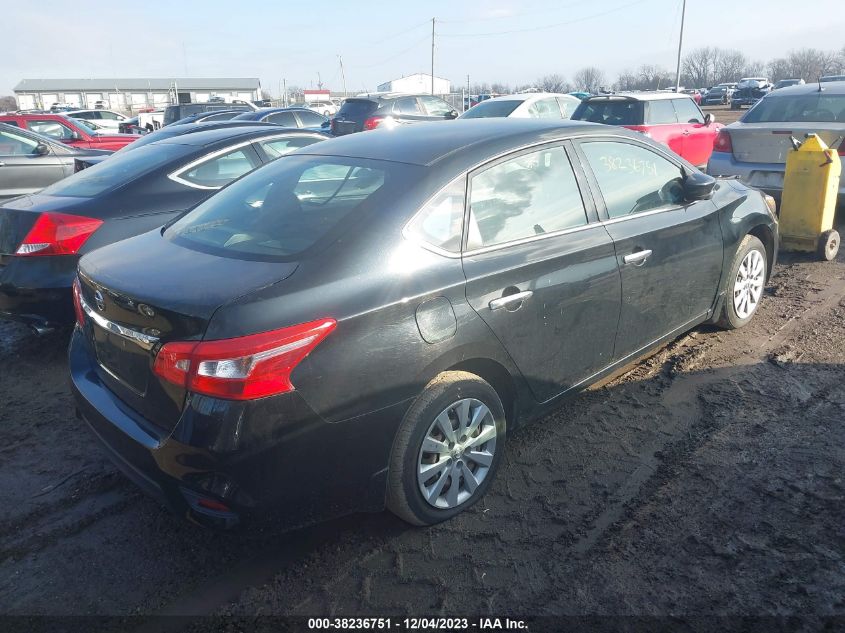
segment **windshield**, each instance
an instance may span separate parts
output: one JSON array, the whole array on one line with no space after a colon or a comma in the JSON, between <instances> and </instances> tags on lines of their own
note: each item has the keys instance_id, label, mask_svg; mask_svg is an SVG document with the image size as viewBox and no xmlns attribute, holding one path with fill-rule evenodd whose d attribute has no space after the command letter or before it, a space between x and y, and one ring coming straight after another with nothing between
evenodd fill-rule
<instances>
[{"instance_id":1,"label":"windshield","mask_svg":"<svg viewBox=\"0 0 845 633\"><path fill-rule=\"evenodd\" d=\"M714 87L709 90L709 93L722 93L727 91L727 87L721 86Z\"/></svg>"},{"instance_id":2,"label":"windshield","mask_svg":"<svg viewBox=\"0 0 845 633\"><path fill-rule=\"evenodd\" d=\"M463 113L460 118L465 119L495 117L507 117L524 101L512 99L499 101L491 100L482 102Z\"/></svg>"},{"instance_id":3,"label":"windshield","mask_svg":"<svg viewBox=\"0 0 845 633\"><path fill-rule=\"evenodd\" d=\"M289 155L253 172L220 191L169 227L164 233L165 237L181 245L217 255L237 258L276 261L296 256L330 235L339 235L349 230L351 221L361 226L360 217L364 210L374 208L381 202L395 201L401 190L399 184L402 172L413 168L402 164L344 157L297 155Z\"/></svg>"},{"instance_id":4,"label":"windshield","mask_svg":"<svg viewBox=\"0 0 845 633\"><path fill-rule=\"evenodd\" d=\"M146 146L127 154L120 155L116 153L104 161L74 174L49 186L40 192L46 195L76 197L93 197L118 187L192 150L192 146L174 145L165 145Z\"/></svg>"},{"instance_id":5,"label":"windshield","mask_svg":"<svg viewBox=\"0 0 845 633\"><path fill-rule=\"evenodd\" d=\"M71 117L68 118L72 118L73 123L79 128L90 135L94 135L98 134L94 127L90 125L85 121Z\"/></svg>"},{"instance_id":6,"label":"windshield","mask_svg":"<svg viewBox=\"0 0 845 633\"><path fill-rule=\"evenodd\" d=\"M581 103L572 115L572 119L612 125L642 125L644 120L643 105L641 101L615 99L617 100L599 99L585 101Z\"/></svg>"},{"instance_id":7,"label":"windshield","mask_svg":"<svg viewBox=\"0 0 845 633\"><path fill-rule=\"evenodd\" d=\"M773 93L762 100L741 119L745 123L780 122L832 122L845 123L845 95L835 95L816 92L810 94L790 96L777 96Z\"/></svg>"}]
</instances>

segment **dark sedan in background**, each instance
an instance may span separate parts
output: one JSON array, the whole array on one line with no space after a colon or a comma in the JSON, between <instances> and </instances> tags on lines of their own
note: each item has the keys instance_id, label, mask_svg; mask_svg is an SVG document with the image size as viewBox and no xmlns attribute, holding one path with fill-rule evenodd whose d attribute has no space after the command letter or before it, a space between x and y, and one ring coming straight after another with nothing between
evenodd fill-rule
<instances>
[{"instance_id":1,"label":"dark sedan in background","mask_svg":"<svg viewBox=\"0 0 845 633\"><path fill-rule=\"evenodd\" d=\"M238 121L248 121L265 122L292 128L302 128L320 130L327 126L328 118L307 108L288 107L290 108L266 108L250 112L242 113L232 119Z\"/></svg>"},{"instance_id":2,"label":"dark sedan in background","mask_svg":"<svg viewBox=\"0 0 845 633\"><path fill-rule=\"evenodd\" d=\"M279 129L273 125L223 128L158 141L124 154L116 154L101 163L85 169L34 194L13 199L0 206L0 317L23 321L37 330L74 321L70 289L79 256L100 247L159 227L240 176L292 150L324 139L325 135L313 132Z\"/></svg>"},{"instance_id":3,"label":"dark sedan in background","mask_svg":"<svg viewBox=\"0 0 845 633\"><path fill-rule=\"evenodd\" d=\"M74 147L11 125L0 123L0 200L32 193L72 174L77 168L77 160L82 160L111 155L111 151L89 149Z\"/></svg>"},{"instance_id":4,"label":"dark sedan in background","mask_svg":"<svg viewBox=\"0 0 845 633\"><path fill-rule=\"evenodd\" d=\"M343 103L339 111L331 120L331 132L337 136L358 132L371 130L381 127L392 127L412 123L451 120L457 118L459 113L447 102L433 95L393 94L376 94L363 97L348 98Z\"/></svg>"},{"instance_id":5,"label":"dark sedan in background","mask_svg":"<svg viewBox=\"0 0 845 633\"><path fill-rule=\"evenodd\" d=\"M718 181L642 135L619 128L559 121L483 119L448 124L422 124L329 140L293 153L235 182L165 228L92 252L81 259L75 291L77 322L68 354L78 410L130 478L174 509L211 525L230 526L251 514L273 508L285 522L299 523L355 510L388 508L413 524L430 524L453 517L485 495L501 462L507 433L566 397L703 321L737 329L752 320L777 253L777 227L770 198L733 180Z\"/></svg>"}]
</instances>

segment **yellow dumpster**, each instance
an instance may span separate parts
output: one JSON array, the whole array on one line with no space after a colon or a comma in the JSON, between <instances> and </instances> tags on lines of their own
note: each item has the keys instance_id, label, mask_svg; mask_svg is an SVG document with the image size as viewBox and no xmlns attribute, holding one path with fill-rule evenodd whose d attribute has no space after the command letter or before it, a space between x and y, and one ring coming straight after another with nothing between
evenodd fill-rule
<instances>
[{"instance_id":1,"label":"yellow dumpster","mask_svg":"<svg viewBox=\"0 0 845 633\"><path fill-rule=\"evenodd\" d=\"M833 226L841 168L840 158L836 150L832 150L815 134L808 134L806 140L795 149L789 151L787 156L779 218L779 229L782 247L788 250L816 252L821 259L829 261L835 258L839 248L840 236Z\"/></svg>"}]
</instances>

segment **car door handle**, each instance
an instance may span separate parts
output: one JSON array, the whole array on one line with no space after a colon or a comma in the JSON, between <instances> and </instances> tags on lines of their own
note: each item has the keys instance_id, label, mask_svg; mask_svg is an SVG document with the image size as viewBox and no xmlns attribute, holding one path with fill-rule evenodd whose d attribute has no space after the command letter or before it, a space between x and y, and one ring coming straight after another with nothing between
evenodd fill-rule
<instances>
[{"instance_id":1,"label":"car door handle","mask_svg":"<svg viewBox=\"0 0 845 633\"><path fill-rule=\"evenodd\" d=\"M652 253L652 250L642 250L632 253L628 254L623 257L623 261L625 264L642 265Z\"/></svg>"},{"instance_id":2,"label":"car door handle","mask_svg":"<svg viewBox=\"0 0 845 633\"><path fill-rule=\"evenodd\" d=\"M5 165L5 163L1 161L0 162L0 167L4 167Z\"/></svg>"},{"instance_id":3,"label":"car door handle","mask_svg":"<svg viewBox=\"0 0 845 633\"><path fill-rule=\"evenodd\" d=\"M528 290L489 301L489 308L492 310L497 310L506 307L511 304L520 303L528 299L533 295L533 291Z\"/></svg>"}]
</instances>

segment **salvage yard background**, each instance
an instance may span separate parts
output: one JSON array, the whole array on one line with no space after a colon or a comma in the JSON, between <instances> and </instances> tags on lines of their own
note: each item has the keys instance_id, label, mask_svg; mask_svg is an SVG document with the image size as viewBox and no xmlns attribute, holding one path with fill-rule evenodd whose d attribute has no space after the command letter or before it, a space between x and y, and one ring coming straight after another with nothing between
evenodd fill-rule
<instances>
[{"instance_id":1,"label":"salvage yard background","mask_svg":"<svg viewBox=\"0 0 845 633\"><path fill-rule=\"evenodd\" d=\"M470 511L433 528L411 528L389 514L353 516L288 534L253 530L231 534L212 533L171 517L115 470L83 423L74 416L65 358L68 332L37 338L20 325L0 323L0 612L11 614L217 614L227 616L266 614L342 615L433 614L816 614L845 614L845 250L834 263L817 262L811 255L782 254L755 319L736 333L701 326L606 385L590 390L509 439L507 459L491 492ZM738 113L710 108L724 124Z\"/></svg>"}]
</instances>

